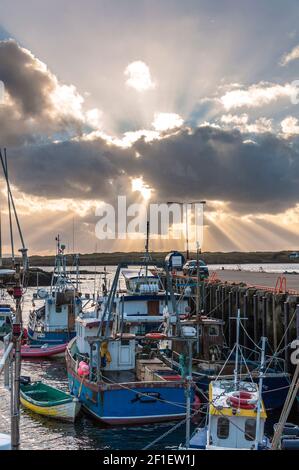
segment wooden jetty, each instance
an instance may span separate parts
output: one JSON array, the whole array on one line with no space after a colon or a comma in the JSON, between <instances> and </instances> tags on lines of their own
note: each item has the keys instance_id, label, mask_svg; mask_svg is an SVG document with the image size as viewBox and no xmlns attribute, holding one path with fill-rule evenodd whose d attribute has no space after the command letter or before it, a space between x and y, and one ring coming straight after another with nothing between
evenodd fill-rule
<instances>
[{"instance_id":1,"label":"wooden jetty","mask_svg":"<svg viewBox=\"0 0 299 470\"><path fill-rule=\"evenodd\" d=\"M186 288L189 287L193 314L198 310L200 314L222 319L225 323L225 334L227 343L231 348L235 342L235 313L240 307L242 316L245 320L246 329L256 345L263 336L268 338L270 347L274 353L277 349L283 350L282 356L286 361L286 368L291 370L290 357L292 350L289 344L299 336L299 275L293 274L279 275L275 273L223 270L212 273L208 279L198 281L196 276L186 276L181 273L172 273L173 288L175 292L186 292ZM253 345L248 336L243 332L242 344L252 349Z\"/></svg>"}]
</instances>

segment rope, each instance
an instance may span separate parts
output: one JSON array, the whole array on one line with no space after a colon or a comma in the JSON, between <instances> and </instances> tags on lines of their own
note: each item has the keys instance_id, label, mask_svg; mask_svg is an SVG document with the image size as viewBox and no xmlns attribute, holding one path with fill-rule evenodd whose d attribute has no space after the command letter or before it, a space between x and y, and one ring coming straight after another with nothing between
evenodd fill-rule
<instances>
[{"instance_id":1,"label":"rope","mask_svg":"<svg viewBox=\"0 0 299 470\"><path fill-rule=\"evenodd\" d=\"M291 319L288 324L283 336L282 337L280 341L278 346L277 346L276 350L273 355L272 358L269 363L265 371L266 373L269 368L273 360L278 354L279 349L292 323L294 318L297 313L297 309L296 309L293 314Z\"/></svg>"},{"instance_id":2,"label":"rope","mask_svg":"<svg viewBox=\"0 0 299 470\"><path fill-rule=\"evenodd\" d=\"M109 381L110 383L115 384L119 386L124 389L128 390L132 392L138 393L139 395L144 396L148 398L148 396L146 393L140 392L137 391L125 386L125 385L118 383L110 379L105 376L105 380ZM170 404L177 407L182 408L185 410L186 410L186 405L183 405L176 402L172 402L167 400L161 399L155 397L157 401L161 401L159 402ZM191 409L192 411L192 408Z\"/></svg>"}]
</instances>

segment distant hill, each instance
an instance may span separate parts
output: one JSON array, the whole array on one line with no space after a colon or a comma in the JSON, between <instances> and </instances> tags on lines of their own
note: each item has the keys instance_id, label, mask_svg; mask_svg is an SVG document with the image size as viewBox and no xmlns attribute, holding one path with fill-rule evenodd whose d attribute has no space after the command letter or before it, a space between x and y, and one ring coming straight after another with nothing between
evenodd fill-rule
<instances>
[{"instance_id":1,"label":"distant hill","mask_svg":"<svg viewBox=\"0 0 299 470\"><path fill-rule=\"evenodd\" d=\"M290 263L299 262L299 259L290 259L289 256L293 251L281 251L279 252L206 252L201 254L200 258L204 260L207 264L238 264L251 263L255 264L272 263ZM142 252L131 252L127 253L123 252L116 252L112 253L100 253L80 254L80 266L93 266L114 265L120 262L139 262L144 255ZM30 266L53 266L54 260L54 256L30 256ZM163 261L168 252L152 252L151 255L154 260ZM71 255L67 255L68 264L72 265L73 256ZM196 253L191 253L190 258L196 259Z\"/></svg>"}]
</instances>

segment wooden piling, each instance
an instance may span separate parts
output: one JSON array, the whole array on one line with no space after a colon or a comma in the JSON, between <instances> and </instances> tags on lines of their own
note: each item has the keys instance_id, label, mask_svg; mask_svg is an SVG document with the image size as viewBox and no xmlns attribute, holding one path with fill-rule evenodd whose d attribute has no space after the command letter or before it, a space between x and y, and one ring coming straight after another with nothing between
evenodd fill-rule
<instances>
[{"instance_id":1,"label":"wooden piling","mask_svg":"<svg viewBox=\"0 0 299 470\"><path fill-rule=\"evenodd\" d=\"M290 306L288 301L284 301L284 329L285 327L284 336L284 348L285 367L285 371L289 371L289 350L288 346L290 341L290 328L288 328L290 316Z\"/></svg>"}]
</instances>

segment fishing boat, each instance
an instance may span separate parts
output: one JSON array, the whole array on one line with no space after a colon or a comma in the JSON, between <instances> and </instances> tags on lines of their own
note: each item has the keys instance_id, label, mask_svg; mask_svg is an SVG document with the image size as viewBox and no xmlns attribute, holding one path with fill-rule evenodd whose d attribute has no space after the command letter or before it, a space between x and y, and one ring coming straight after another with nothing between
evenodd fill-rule
<instances>
[{"instance_id":1,"label":"fishing boat","mask_svg":"<svg viewBox=\"0 0 299 470\"><path fill-rule=\"evenodd\" d=\"M223 330L224 324L222 320L210 317L193 315L192 317L181 320L181 326L185 326L194 327L197 331L197 341L194 345L192 375L194 380L199 388L202 392L201 401L207 395L210 383L216 380L220 372L223 379L232 379L234 372L234 358L235 350L230 351L225 344L225 339ZM266 409L277 409L282 407L287 396L290 385L290 374L284 371L284 361L280 359L273 360L272 355L266 358L266 364L262 389L262 394ZM182 342L164 340L159 345L161 356L164 362L178 371L181 370L182 357L185 355L184 346ZM241 364L242 380L252 380L257 383L259 379L259 361L246 357L246 364ZM166 335L175 336L176 325L168 323L165 330ZM246 352L240 345L244 356L248 356L248 349ZM260 355L259 351L255 351L255 354Z\"/></svg>"},{"instance_id":2,"label":"fishing boat","mask_svg":"<svg viewBox=\"0 0 299 470\"><path fill-rule=\"evenodd\" d=\"M299 450L299 425L298 425L291 423L285 423L282 430L281 435L279 442L279 448L283 450ZM280 423L276 423L274 426L275 433Z\"/></svg>"},{"instance_id":3,"label":"fishing boat","mask_svg":"<svg viewBox=\"0 0 299 470\"><path fill-rule=\"evenodd\" d=\"M190 440L188 450L264 450L269 448L270 440L264 435L264 427L267 416L264 404L262 402L259 413L257 412L259 401L259 390L257 384L245 382L241 382L235 387L234 381L218 380L210 382L209 391L209 405L207 419L205 426L197 428Z\"/></svg>"},{"instance_id":4,"label":"fishing boat","mask_svg":"<svg viewBox=\"0 0 299 470\"><path fill-rule=\"evenodd\" d=\"M80 410L80 404L77 398L67 393L50 386L42 382L38 381L39 382L25 383L21 383L20 388L20 399L23 406L28 409L38 414L59 420L65 421L74 422Z\"/></svg>"},{"instance_id":5,"label":"fishing boat","mask_svg":"<svg viewBox=\"0 0 299 470\"><path fill-rule=\"evenodd\" d=\"M240 320L240 310L238 310L236 333L235 364L233 378L228 380L222 378L220 373L216 380L209 382L208 410L205 425L198 427L190 439L190 425L186 423L186 441L184 449L193 450L265 450L270 448L270 440L265 436L264 431L265 422L267 417L266 409L262 397L262 387L264 375L265 361L265 352L266 338L262 337L262 349L258 383L243 381L240 367L244 360L239 344Z\"/></svg>"},{"instance_id":6,"label":"fishing boat","mask_svg":"<svg viewBox=\"0 0 299 470\"><path fill-rule=\"evenodd\" d=\"M125 273L128 291L123 294L118 291L119 279L123 266L119 264L108 296L101 308L97 308L89 317L81 315L76 320L77 335L68 345L66 352L67 368L70 392L78 398L86 411L99 420L111 425L146 423L183 419L186 414L186 383L183 377L155 356L155 349L150 347L151 342L155 344L163 335L156 329L151 333L146 333L145 325L160 325L163 321L163 311L170 300L164 291L159 297L156 277ZM154 301L155 310L151 303Z\"/></svg>"},{"instance_id":7,"label":"fishing boat","mask_svg":"<svg viewBox=\"0 0 299 470\"><path fill-rule=\"evenodd\" d=\"M30 345L26 344L21 347L21 358L43 358L64 356L65 351L68 344L49 345L46 343L42 345Z\"/></svg>"},{"instance_id":8,"label":"fishing boat","mask_svg":"<svg viewBox=\"0 0 299 470\"><path fill-rule=\"evenodd\" d=\"M79 278L78 257L76 257L77 272L76 283L74 284L68 274L66 267L65 245L60 243L59 234L56 238L57 246L54 271L52 277L50 289L38 288L34 298L34 302L39 299L43 301L43 305L30 313L28 328L28 341L30 345L41 345L45 344L52 345L62 345L69 342L75 335L75 319L83 309L83 299L78 289L79 283Z\"/></svg>"}]
</instances>

